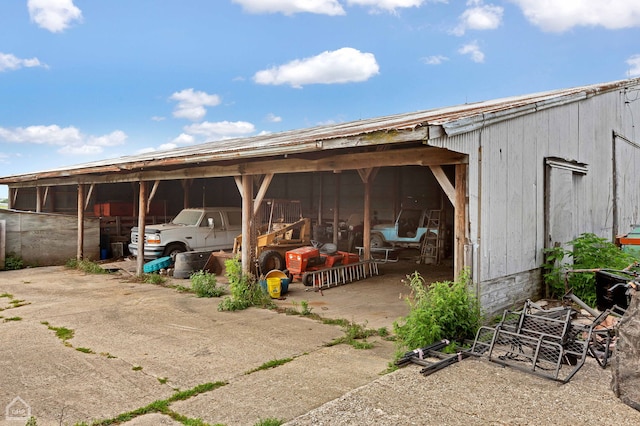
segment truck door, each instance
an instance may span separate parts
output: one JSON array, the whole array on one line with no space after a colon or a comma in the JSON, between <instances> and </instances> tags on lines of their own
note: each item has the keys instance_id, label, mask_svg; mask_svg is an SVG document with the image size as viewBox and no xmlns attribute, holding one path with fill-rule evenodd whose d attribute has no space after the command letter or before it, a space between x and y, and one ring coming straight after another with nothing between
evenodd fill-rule
<instances>
[{"instance_id":1,"label":"truck door","mask_svg":"<svg viewBox=\"0 0 640 426\"><path fill-rule=\"evenodd\" d=\"M227 233L224 228L224 224L221 211L210 211L205 213L199 227L197 241L197 246L199 250L217 250L227 248Z\"/></svg>"}]
</instances>

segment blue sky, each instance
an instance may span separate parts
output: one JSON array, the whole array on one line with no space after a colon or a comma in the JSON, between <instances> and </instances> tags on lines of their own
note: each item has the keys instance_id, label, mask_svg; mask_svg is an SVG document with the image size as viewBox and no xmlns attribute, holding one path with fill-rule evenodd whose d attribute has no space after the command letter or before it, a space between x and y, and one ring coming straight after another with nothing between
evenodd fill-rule
<instances>
[{"instance_id":1,"label":"blue sky","mask_svg":"<svg viewBox=\"0 0 640 426\"><path fill-rule=\"evenodd\" d=\"M7 0L0 2L0 177L234 137L241 137L434 108L640 76L640 0L302 0ZM0 186L0 198L7 196L7 186Z\"/></svg>"}]
</instances>

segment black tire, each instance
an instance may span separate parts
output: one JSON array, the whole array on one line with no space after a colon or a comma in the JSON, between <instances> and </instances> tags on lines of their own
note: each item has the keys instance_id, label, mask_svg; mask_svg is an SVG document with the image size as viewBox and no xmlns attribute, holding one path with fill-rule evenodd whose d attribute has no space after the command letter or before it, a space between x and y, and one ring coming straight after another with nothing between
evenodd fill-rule
<instances>
[{"instance_id":1,"label":"black tire","mask_svg":"<svg viewBox=\"0 0 640 426\"><path fill-rule=\"evenodd\" d=\"M164 256L170 256L174 262L177 254L184 252L186 252L186 247L183 245L179 243L171 243L165 247L165 249L163 253Z\"/></svg>"},{"instance_id":2,"label":"black tire","mask_svg":"<svg viewBox=\"0 0 640 426\"><path fill-rule=\"evenodd\" d=\"M302 276L301 280L304 286L310 287L313 286L314 282L313 281L313 274L309 273L304 273Z\"/></svg>"},{"instance_id":3,"label":"black tire","mask_svg":"<svg viewBox=\"0 0 640 426\"><path fill-rule=\"evenodd\" d=\"M371 235L370 240L370 247L373 248L381 248L386 246L386 243L382 235L376 233Z\"/></svg>"},{"instance_id":4,"label":"black tire","mask_svg":"<svg viewBox=\"0 0 640 426\"><path fill-rule=\"evenodd\" d=\"M262 273L265 274L272 270L282 270L286 269L285 262L283 257L278 251L274 250L266 250L261 253L258 259L258 265Z\"/></svg>"}]
</instances>

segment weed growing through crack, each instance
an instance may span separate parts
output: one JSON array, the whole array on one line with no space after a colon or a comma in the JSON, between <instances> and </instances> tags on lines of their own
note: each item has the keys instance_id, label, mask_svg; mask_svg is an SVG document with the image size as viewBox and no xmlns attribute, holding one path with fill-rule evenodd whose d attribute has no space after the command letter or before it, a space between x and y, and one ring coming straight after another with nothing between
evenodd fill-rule
<instances>
[{"instance_id":1,"label":"weed growing through crack","mask_svg":"<svg viewBox=\"0 0 640 426\"><path fill-rule=\"evenodd\" d=\"M249 273L244 274L242 271L242 266L238 258L225 260L225 266L226 270L225 274L228 279L231 296L227 296L218 304L218 311L232 311L243 310L253 306L270 307L274 305L269 296L258 283L253 275Z\"/></svg>"},{"instance_id":2,"label":"weed growing through crack","mask_svg":"<svg viewBox=\"0 0 640 426\"><path fill-rule=\"evenodd\" d=\"M5 292L5 293L0 294L0 298L6 298L13 299L13 295L9 293Z\"/></svg>"},{"instance_id":3,"label":"weed growing through crack","mask_svg":"<svg viewBox=\"0 0 640 426\"><path fill-rule=\"evenodd\" d=\"M247 375L258 371L271 369L285 364L289 362L293 361L293 358L286 358L282 359L275 359L267 362L258 367L248 371L243 374Z\"/></svg>"},{"instance_id":4,"label":"weed growing through crack","mask_svg":"<svg viewBox=\"0 0 640 426\"><path fill-rule=\"evenodd\" d=\"M166 384L168 382L168 378L166 377L160 378L162 377L158 377L157 379L160 384Z\"/></svg>"},{"instance_id":5,"label":"weed growing through crack","mask_svg":"<svg viewBox=\"0 0 640 426\"><path fill-rule=\"evenodd\" d=\"M194 273L190 276L191 286L195 294L199 297L205 297L209 298L214 297L221 297L224 293L224 289L217 286L216 275L204 271L199 271Z\"/></svg>"},{"instance_id":6,"label":"weed growing through crack","mask_svg":"<svg viewBox=\"0 0 640 426\"><path fill-rule=\"evenodd\" d=\"M101 352L100 355L105 357L109 359L113 359L118 357L115 356L110 354L111 353L105 352Z\"/></svg>"},{"instance_id":7,"label":"weed growing through crack","mask_svg":"<svg viewBox=\"0 0 640 426\"><path fill-rule=\"evenodd\" d=\"M88 354L92 354L96 353L92 350L88 348L83 347L74 348L78 351L81 352Z\"/></svg>"},{"instance_id":8,"label":"weed growing through crack","mask_svg":"<svg viewBox=\"0 0 640 426\"><path fill-rule=\"evenodd\" d=\"M140 371L144 368L141 366L133 366L132 369L134 371Z\"/></svg>"},{"instance_id":9,"label":"weed growing through crack","mask_svg":"<svg viewBox=\"0 0 640 426\"><path fill-rule=\"evenodd\" d=\"M361 325L354 322L349 322L343 319L341 320L332 320L331 322L337 325L341 325L345 334L343 337L338 338L327 344L324 346L334 346L340 344L348 344L357 349L371 349L374 345L367 341L367 338L378 334L377 330L366 329L365 325Z\"/></svg>"},{"instance_id":10,"label":"weed growing through crack","mask_svg":"<svg viewBox=\"0 0 640 426\"><path fill-rule=\"evenodd\" d=\"M4 317L4 322L14 321L18 321L22 320L22 318L18 316L13 317L5 318Z\"/></svg>"},{"instance_id":11,"label":"weed growing through crack","mask_svg":"<svg viewBox=\"0 0 640 426\"><path fill-rule=\"evenodd\" d=\"M57 337L62 340L66 347L72 345L67 341L74 337L74 330L63 327L54 327L50 325L47 321L42 321L41 324L47 326L49 330L54 331Z\"/></svg>"},{"instance_id":12,"label":"weed growing through crack","mask_svg":"<svg viewBox=\"0 0 640 426\"><path fill-rule=\"evenodd\" d=\"M199 418L190 418L180 414L170 409L170 403L178 401L183 401L199 394L211 391L226 385L226 382L215 382L202 384L185 391L178 391L166 400L157 400L143 407L127 412L121 414L113 418L92 422L91 426L107 426L114 425L130 421L137 417L147 414L154 413L159 413L168 416L174 420L188 426L203 426L208 425ZM79 423L75 426L89 426L87 423Z\"/></svg>"}]
</instances>

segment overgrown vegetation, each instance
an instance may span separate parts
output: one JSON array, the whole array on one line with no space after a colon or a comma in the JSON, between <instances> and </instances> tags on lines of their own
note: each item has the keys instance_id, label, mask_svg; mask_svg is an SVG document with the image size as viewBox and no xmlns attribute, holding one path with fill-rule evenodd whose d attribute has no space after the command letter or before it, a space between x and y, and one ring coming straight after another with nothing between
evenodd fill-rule
<instances>
[{"instance_id":1,"label":"overgrown vegetation","mask_svg":"<svg viewBox=\"0 0 640 426\"><path fill-rule=\"evenodd\" d=\"M410 312L404 320L394 322L394 329L398 354L428 345L445 338L454 341L461 342L474 336L482 321L482 317L479 302L468 289L469 275L465 269L454 282L437 282L427 285L424 279L417 271L407 276L408 284L411 289L411 296L407 298L410 308Z\"/></svg>"},{"instance_id":2,"label":"overgrown vegetation","mask_svg":"<svg viewBox=\"0 0 640 426\"><path fill-rule=\"evenodd\" d=\"M283 420L278 419L274 418L268 418L266 419L262 419L254 426L280 426L286 422Z\"/></svg>"},{"instance_id":3,"label":"overgrown vegetation","mask_svg":"<svg viewBox=\"0 0 640 426\"><path fill-rule=\"evenodd\" d=\"M76 269L86 273L93 274L105 274L108 272L97 263L93 261L85 259L78 260L76 259L70 259L66 262L65 266L70 269Z\"/></svg>"},{"instance_id":4,"label":"overgrown vegetation","mask_svg":"<svg viewBox=\"0 0 640 426\"><path fill-rule=\"evenodd\" d=\"M216 275L203 271L199 271L194 273L190 276L191 286L194 293L199 297L205 297L209 298L214 297L221 297L224 293L224 288L217 286Z\"/></svg>"},{"instance_id":5,"label":"overgrown vegetation","mask_svg":"<svg viewBox=\"0 0 640 426\"><path fill-rule=\"evenodd\" d=\"M242 272L242 266L238 258L225 260L226 276L229 283L229 288L231 295L224 298L218 306L218 310L223 311L234 311L246 309L252 306L260 306L264 307L271 306L272 302L269 296L258 283L253 275L249 273L244 275Z\"/></svg>"},{"instance_id":6,"label":"overgrown vegetation","mask_svg":"<svg viewBox=\"0 0 640 426\"><path fill-rule=\"evenodd\" d=\"M586 233L567 243L567 247L557 247L545 250L544 280L552 297L561 298L569 289L584 302L591 306L595 306L596 302L595 283L595 276L593 272L579 273L569 273L565 284L565 270L584 270L602 268L617 270L622 270L638 260L631 255L624 252L614 244L591 233Z\"/></svg>"},{"instance_id":7,"label":"overgrown vegetation","mask_svg":"<svg viewBox=\"0 0 640 426\"><path fill-rule=\"evenodd\" d=\"M23 269L24 267L24 262L22 258L18 255L12 252L6 254L5 259L5 270L16 270Z\"/></svg>"}]
</instances>

